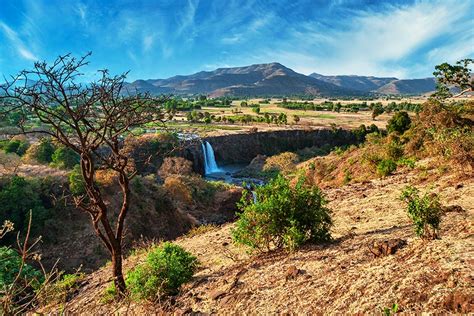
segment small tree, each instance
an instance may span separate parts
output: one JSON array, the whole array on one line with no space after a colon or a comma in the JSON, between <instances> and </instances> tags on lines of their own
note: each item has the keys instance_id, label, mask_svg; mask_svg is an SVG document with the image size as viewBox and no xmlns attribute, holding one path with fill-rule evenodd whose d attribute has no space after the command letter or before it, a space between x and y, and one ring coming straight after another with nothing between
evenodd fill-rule
<instances>
[{"instance_id":1,"label":"small tree","mask_svg":"<svg viewBox=\"0 0 474 316\"><path fill-rule=\"evenodd\" d=\"M49 128L39 131L48 135L64 146L71 149L79 155L85 194L73 197L76 206L90 214L94 230L109 252L111 257L115 287L120 295L124 294L126 288L122 270L122 242L125 219L130 208L130 181L136 172L132 161L122 150L122 138L134 129L147 123L163 121L162 101L146 95L124 95L123 87L126 74L111 77L107 70L99 71L100 79L85 85L80 83L81 67L87 64L87 56L77 59L68 55L58 57L51 65L44 62L35 62L33 70L21 72L9 82L1 86L2 106L9 109L20 108L34 116ZM114 171L121 193L121 201L119 208L115 210L107 203L100 188L94 178L99 168ZM23 132L29 132L23 127Z\"/></svg>"},{"instance_id":2,"label":"small tree","mask_svg":"<svg viewBox=\"0 0 474 316\"><path fill-rule=\"evenodd\" d=\"M397 113L388 121L387 125L387 129L389 133L393 132L397 132L401 134L405 133L404 132L410 128L411 120L407 112L403 111Z\"/></svg>"},{"instance_id":3,"label":"small tree","mask_svg":"<svg viewBox=\"0 0 474 316\"><path fill-rule=\"evenodd\" d=\"M407 203L407 211L408 215L412 220L415 226L415 231L418 237L433 239L438 237L438 232L442 214L442 208L437 195L433 193L420 196L419 190L408 185L403 191L400 198Z\"/></svg>"},{"instance_id":4,"label":"small tree","mask_svg":"<svg viewBox=\"0 0 474 316\"><path fill-rule=\"evenodd\" d=\"M452 97L458 97L470 92L474 92L474 80L472 76L472 71L469 66L474 63L474 59L464 59L456 62L456 64L452 65L446 62L436 66L433 74L438 81L438 94L444 97L448 96L452 96L448 89L447 85L453 85L459 88L460 92Z\"/></svg>"},{"instance_id":5,"label":"small tree","mask_svg":"<svg viewBox=\"0 0 474 316\"><path fill-rule=\"evenodd\" d=\"M373 108L372 113L372 118L374 121L376 117L384 113L384 110L382 104L378 103L376 103Z\"/></svg>"}]
</instances>

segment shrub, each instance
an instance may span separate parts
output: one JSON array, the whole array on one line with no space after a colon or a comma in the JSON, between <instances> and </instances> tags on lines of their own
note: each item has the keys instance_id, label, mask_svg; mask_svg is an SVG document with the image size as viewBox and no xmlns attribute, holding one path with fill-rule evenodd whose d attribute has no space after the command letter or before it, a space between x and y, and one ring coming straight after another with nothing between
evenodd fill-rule
<instances>
[{"instance_id":1,"label":"shrub","mask_svg":"<svg viewBox=\"0 0 474 316\"><path fill-rule=\"evenodd\" d=\"M42 273L31 266L23 263L22 259L18 253L9 247L0 247L0 314L11 315L19 314L30 302L34 296L34 291L38 289L44 280Z\"/></svg>"},{"instance_id":2,"label":"shrub","mask_svg":"<svg viewBox=\"0 0 474 316\"><path fill-rule=\"evenodd\" d=\"M192 255L181 247L168 242L166 242L149 252L145 263L139 265L133 270L128 273L126 281L132 297L137 300L145 299L154 300L164 296L177 294L181 285L189 281L192 277L197 268L198 264L197 258Z\"/></svg>"},{"instance_id":3,"label":"shrub","mask_svg":"<svg viewBox=\"0 0 474 316\"><path fill-rule=\"evenodd\" d=\"M27 150L29 146L29 144L26 140L15 139L8 141L5 145L3 149L4 149L5 153L15 153L20 156L24 155Z\"/></svg>"},{"instance_id":4,"label":"shrub","mask_svg":"<svg viewBox=\"0 0 474 316\"><path fill-rule=\"evenodd\" d=\"M165 179L163 187L164 187L166 191L170 194L173 200L177 200L190 205L193 201L192 188L186 183L184 178L176 175L172 176L169 176Z\"/></svg>"},{"instance_id":5,"label":"shrub","mask_svg":"<svg viewBox=\"0 0 474 316\"><path fill-rule=\"evenodd\" d=\"M264 186L257 187L255 191L256 197L256 203L248 197L248 191L245 191L239 204L241 211L235 228L232 233L235 241L239 243L260 251L273 247L280 248L285 247L291 250L296 248L305 242L310 241L315 242L326 241L330 239L330 229L332 222L329 210L324 206L326 202L319 188L303 186L305 179L301 177L295 186L291 186L289 181L280 175Z\"/></svg>"},{"instance_id":6,"label":"shrub","mask_svg":"<svg viewBox=\"0 0 474 316\"><path fill-rule=\"evenodd\" d=\"M19 254L14 250L8 247L2 246L4 247L0 247L0 292L7 288L13 285L16 278L20 270L22 264L22 260ZM21 270L19 279L22 287L28 285L35 289L39 287L43 280L43 276L41 272L35 269L26 263Z\"/></svg>"},{"instance_id":7,"label":"shrub","mask_svg":"<svg viewBox=\"0 0 474 316\"><path fill-rule=\"evenodd\" d=\"M69 182L69 188L72 194L77 196L81 195L85 193L85 185L84 180L82 174L80 165L76 165L70 173L68 178Z\"/></svg>"},{"instance_id":8,"label":"shrub","mask_svg":"<svg viewBox=\"0 0 474 316\"><path fill-rule=\"evenodd\" d=\"M51 159L52 161L52 165L58 168L63 169L71 169L76 165L79 163L80 159L79 155L71 149L66 147L60 147L56 149L52 155Z\"/></svg>"},{"instance_id":9,"label":"shrub","mask_svg":"<svg viewBox=\"0 0 474 316\"><path fill-rule=\"evenodd\" d=\"M377 165L377 172L380 176L385 177L392 174L396 169L397 166L395 162L391 159L382 159Z\"/></svg>"},{"instance_id":10,"label":"shrub","mask_svg":"<svg viewBox=\"0 0 474 316\"><path fill-rule=\"evenodd\" d=\"M55 147L49 138L42 138L39 142L31 145L25 153L25 157L27 161L35 161L42 164L49 164L52 160L52 156L55 150Z\"/></svg>"},{"instance_id":11,"label":"shrub","mask_svg":"<svg viewBox=\"0 0 474 316\"><path fill-rule=\"evenodd\" d=\"M291 173L295 171L296 165L300 160L298 155L294 153L290 152L286 152L267 158L263 167L263 171L269 174L275 174L281 171L283 174L287 174Z\"/></svg>"},{"instance_id":12,"label":"shrub","mask_svg":"<svg viewBox=\"0 0 474 316\"><path fill-rule=\"evenodd\" d=\"M28 214L31 210L35 219L31 228L34 233L43 226L45 220L49 218L49 211L45 207L42 200L41 192L41 188L38 182L33 180L28 180L18 176L12 176L0 189L0 222L7 220L11 220L19 231L25 231L28 223ZM5 237L6 242L11 241L12 237L9 238Z\"/></svg>"},{"instance_id":13,"label":"shrub","mask_svg":"<svg viewBox=\"0 0 474 316\"><path fill-rule=\"evenodd\" d=\"M421 196L419 190L414 187L408 186L402 191L401 197L407 204L407 212L415 226L415 232L419 237L432 239L437 238L439 226L441 221L442 212L442 208L437 195L433 193L427 193Z\"/></svg>"},{"instance_id":14,"label":"shrub","mask_svg":"<svg viewBox=\"0 0 474 316\"><path fill-rule=\"evenodd\" d=\"M161 178L165 178L170 175L191 175L193 172L192 166L192 162L181 157L168 157L164 159L164 160L158 172L158 173Z\"/></svg>"},{"instance_id":15,"label":"shrub","mask_svg":"<svg viewBox=\"0 0 474 316\"><path fill-rule=\"evenodd\" d=\"M78 289L80 281L84 278L84 273L63 274L63 272L60 272L56 281L47 283L42 287L38 298L42 305L64 303L68 300L68 297L72 294Z\"/></svg>"},{"instance_id":16,"label":"shrub","mask_svg":"<svg viewBox=\"0 0 474 316\"><path fill-rule=\"evenodd\" d=\"M387 130L390 134L392 132L397 132L401 134L402 134L407 130L409 129L411 124L411 120L407 112L403 111L399 111L401 112L396 112L392 118L388 121L387 126Z\"/></svg>"}]
</instances>

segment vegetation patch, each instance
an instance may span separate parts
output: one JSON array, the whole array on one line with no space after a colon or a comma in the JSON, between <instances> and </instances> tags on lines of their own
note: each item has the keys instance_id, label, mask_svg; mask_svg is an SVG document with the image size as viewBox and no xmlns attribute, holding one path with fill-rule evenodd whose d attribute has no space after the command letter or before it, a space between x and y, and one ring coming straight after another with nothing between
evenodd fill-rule
<instances>
[{"instance_id":1,"label":"vegetation patch","mask_svg":"<svg viewBox=\"0 0 474 316\"><path fill-rule=\"evenodd\" d=\"M197 258L179 246L168 242L166 242L147 253L146 261L133 269L127 275L126 283L133 299L138 300L146 299L149 300L155 300L161 297L171 295L177 294L182 284L190 281L198 266Z\"/></svg>"},{"instance_id":2,"label":"vegetation patch","mask_svg":"<svg viewBox=\"0 0 474 316\"><path fill-rule=\"evenodd\" d=\"M244 191L239 207L242 211L236 224L236 228L232 232L234 240L238 243L247 246L252 250L264 251L273 248L285 248L293 250L306 242L321 242L330 240L330 228L332 223L330 210L325 207L326 202L319 188L304 186L304 178L300 178L295 185L290 185L290 181L279 175L265 186L257 187L255 191L255 201L251 199L248 191Z\"/></svg>"},{"instance_id":3,"label":"vegetation patch","mask_svg":"<svg viewBox=\"0 0 474 316\"><path fill-rule=\"evenodd\" d=\"M411 186L407 186L403 191L400 198L405 201L407 205L407 214L413 222L417 236L429 239L434 239L438 237L439 226L443 212L438 196L434 193L426 193L421 196L419 190Z\"/></svg>"}]
</instances>

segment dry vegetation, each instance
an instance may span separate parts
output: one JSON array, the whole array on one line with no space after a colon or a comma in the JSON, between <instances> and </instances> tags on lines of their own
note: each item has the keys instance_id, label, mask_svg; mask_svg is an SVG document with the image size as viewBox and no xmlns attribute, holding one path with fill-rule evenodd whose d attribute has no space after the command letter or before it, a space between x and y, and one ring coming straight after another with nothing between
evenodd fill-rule
<instances>
[{"instance_id":1,"label":"dry vegetation","mask_svg":"<svg viewBox=\"0 0 474 316\"><path fill-rule=\"evenodd\" d=\"M230 234L231 223L218 228L205 229L200 234L178 239L177 243L198 257L202 265L201 269L190 284L186 285L181 294L172 301L176 304L142 303L102 304L101 300L108 283L108 266L86 277L85 285L75 297L64 307L66 311L78 313L86 310L90 313L130 312L137 315L156 311L186 313L195 312L225 314L250 314L351 313L380 313L383 308L398 304L400 311L409 313L432 312L437 313L472 312L474 307L471 269L473 248L474 182L471 178L459 183L452 176L446 175L438 178L433 184L434 190L440 194L443 206L447 206L440 231L441 239L428 242L416 238L402 202L398 198L403 187L409 183L419 183L420 171L414 170L407 174L326 190L330 201L329 206L334 212L333 242L319 246L308 245L297 251L289 254L283 251L273 252L255 257L249 257L244 250L232 244ZM395 254L376 258L368 249L375 242L400 239L406 242ZM124 263L127 270L143 259L143 254L131 257Z\"/></svg>"}]
</instances>

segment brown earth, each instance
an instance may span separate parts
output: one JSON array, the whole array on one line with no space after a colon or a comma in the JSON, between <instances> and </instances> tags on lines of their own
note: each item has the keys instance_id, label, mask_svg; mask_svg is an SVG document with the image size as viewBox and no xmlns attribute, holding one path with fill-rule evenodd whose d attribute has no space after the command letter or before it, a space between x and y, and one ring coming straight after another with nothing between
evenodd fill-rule
<instances>
[{"instance_id":1,"label":"brown earth","mask_svg":"<svg viewBox=\"0 0 474 316\"><path fill-rule=\"evenodd\" d=\"M231 230L234 224L227 224L196 236L179 238L176 242L198 257L201 263L201 268L192 281L183 288L180 295L162 303L102 303L104 290L110 282L110 267L105 267L86 277L79 292L65 306L54 306L47 308L50 312L62 310L73 314L188 314L197 313L226 315L311 314L371 314L380 313L383 308L398 304L400 312L411 314L425 312L440 314L474 312L473 262L474 248L473 228L474 202L474 178L468 178L461 183L452 175L439 176L431 183L434 191L440 194L442 204L448 206L441 225L440 239L427 242L416 237L402 201L397 198L405 185L415 183L423 189L428 185L420 185L418 171L385 178L325 190L334 219L333 241L323 245L308 245L295 252L276 251L260 255L250 256L241 248L235 246L231 240ZM376 257L369 249L371 245L388 243L394 240L399 240L392 253ZM145 257L143 252L126 260L125 269L129 270Z\"/></svg>"}]
</instances>

